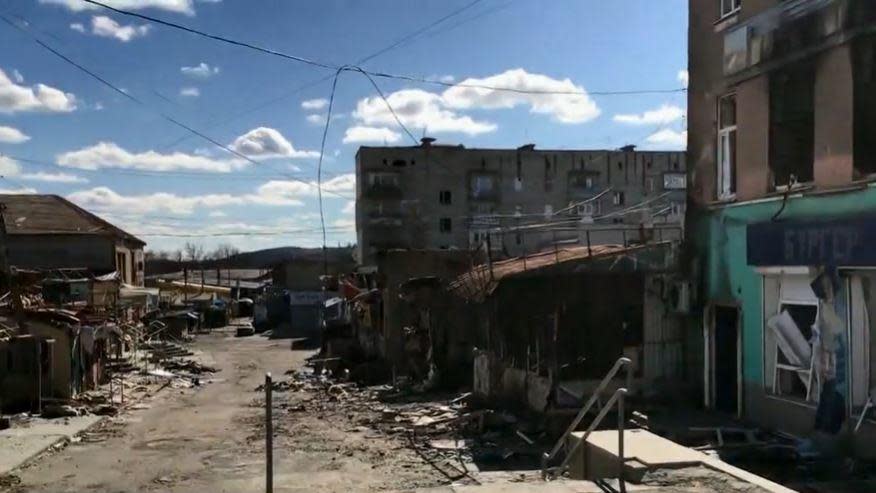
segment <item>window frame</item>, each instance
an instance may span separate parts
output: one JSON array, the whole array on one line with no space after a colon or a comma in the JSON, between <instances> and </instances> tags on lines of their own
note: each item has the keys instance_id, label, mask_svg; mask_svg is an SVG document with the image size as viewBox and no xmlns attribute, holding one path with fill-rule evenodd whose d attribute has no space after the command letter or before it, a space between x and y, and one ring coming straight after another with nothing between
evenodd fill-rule
<instances>
[{"instance_id":1,"label":"window frame","mask_svg":"<svg viewBox=\"0 0 876 493\"><path fill-rule=\"evenodd\" d=\"M732 16L736 14L741 10L742 6L742 0L718 0L719 6L719 19L724 19L728 17Z\"/></svg>"},{"instance_id":2,"label":"window frame","mask_svg":"<svg viewBox=\"0 0 876 493\"><path fill-rule=\"evenodd\" d=\"M716 195L719 200L733 200L736 196L736 189L735 178L738 174L736 168L737 162L736 143L738 136L738 122L737 118L738 112L736 97L736 93L732 92L719 97L717 103L716 175ZM722 102L729 98L733 98L734 116L733 124L725 127L723 123ZM734 142L733 151L730 151L730 141ZM725 159L729 153L729 159ZM725 151L725 143L727 148Z\"/></svg>"},{"instance_id":3,"label":"window frame","mask_svg":"<svg viewBox=\"0 0 876 493\"><path fill-rule=\"evenodd\" d=\"M440 217L439 220L439 232L445 234L452 233L452 218L446 217Z\"/></svg>"}]
</instances>

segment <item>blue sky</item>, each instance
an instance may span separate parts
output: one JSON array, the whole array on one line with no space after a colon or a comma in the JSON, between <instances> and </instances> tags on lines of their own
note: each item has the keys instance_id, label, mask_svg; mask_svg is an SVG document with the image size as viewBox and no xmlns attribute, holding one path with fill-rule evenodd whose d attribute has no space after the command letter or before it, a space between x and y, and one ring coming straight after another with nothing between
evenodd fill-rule
<instances>
[{"instance_id":1,"label":"blue sky","mask_svg":"<svg viewBox=\"0 0 876 493\"><path fill-rule=\"evenodd\" d=\"M61 194L144 238L153 249L171 249L191 240L209 247L230 242L245 250L283 245L315 246L321 242L314 179L330 81L299 91L295 90L328 75L330 71L253 52L89 6L80 0L24 0L5 4L0 12L25 28L26 34L0 22L0 55L0 190ZM366 69L451 81L540 90L585 92L589 94L533 95L378 79L378 83L413 134L468 146L513 147L532 142L541 148L615 148L630 143L653 149L684 149L686 94L596 95L591 92L681 88L686 82L680 73L686 66L687 1L620 0L484 0L400 46L363 64ZM337 66L359 60L473 1L334 0L304 1L254 0L105 0L109 4ZM410 144L365 77L347 72L339 80L325 154L325 204L330 244L353 242L354 157L358 145ZM144 109L50 54L33 41L32 34L148 105ZM167 122L161 113L179 120L260 163L256 166Z\"/></svg>"}]
</instances>

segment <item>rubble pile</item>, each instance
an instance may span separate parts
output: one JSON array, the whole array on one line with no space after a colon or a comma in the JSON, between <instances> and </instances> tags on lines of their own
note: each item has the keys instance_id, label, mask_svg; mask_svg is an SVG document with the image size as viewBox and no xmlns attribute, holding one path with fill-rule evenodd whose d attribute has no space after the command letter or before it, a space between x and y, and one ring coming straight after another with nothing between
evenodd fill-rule
<instances>
[{"instance_id":1,"label":"rubble pile","mask_svg":"<svg viewBox=\"0 0 876 493\"><path fill-rule=\"evenodd\" d=\"M334 381L324 373L304 372L287 372L285 379L272 382L272 391L282 393L283 400L274 399L276 407L289 413L306 412L322 415L343 415L356 426L347 431L379 434L395 437L450 480L472 480L470 471L485 467L520 468L537 467L541 448L535 443L545 436L539 424L522 420L511 414L475 406L470 392L459 395L418 394L410 391L401 391L389 385L359 386L354 383ZM263 384L255 388L255 392L265 392ZM259 398L257 405L264 405L263 400Z\"/></svg>"}]
</instances>

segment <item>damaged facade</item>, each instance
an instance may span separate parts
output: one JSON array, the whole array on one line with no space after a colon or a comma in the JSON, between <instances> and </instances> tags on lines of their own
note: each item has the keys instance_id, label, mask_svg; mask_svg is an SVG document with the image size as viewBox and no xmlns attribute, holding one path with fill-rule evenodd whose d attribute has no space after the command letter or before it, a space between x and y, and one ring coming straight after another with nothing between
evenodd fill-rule
<instances>
[{"instance_id":1,"label":"damaged facade","mask_svg":"<svg viewBox=\"0 0 876 493\"><path fill-rule=\"evenodd\" d=\"M693 377L686 372L682 315L671 305L678 282L674 274L677 264L678 242L658 242L652 244L628 247L613 245L567 247L479 266L459 277L450 287L453 293L467 304L460 309L475 310L479 315L470 330L476 331L478 343L474 365L473 386L476 392L485 397L503 398L539 412L571 405L587 398L620 357L631 359L632 384L638 389L649 389L652 396L663 392L684 390L683 383Z\"/></svg>"},{"instance_id":2,"label":"damaged facade","mask_svg":"<svg viewBox=\"0 0 876 493\"><path fill-rule=\"evenodd\" d=\"M802 435L816 431L835 436L842 431L853 431L856 445L870 442L876 434L876 422L867 417L855 429L876 385L873 268L876 264L872 246L876 199L872 183L875 151L872 136L876 128L876 38L871 34L876 18L876 3L857 0L713 2L715 9L703 8L699 0L691 0L689 7L689 128L690 182L687 232L703 304L691 324L702 327L704 404L771 428ZM873 447L858 447L858 454L873 455Z\"/></svg>"},{"instance_id":3,"label":"damaged facade","mask_svg":"<svg viewBox=\"0 0 876 493\"><path fill-rule=\"evenodd\" d=\"M117 271L123 283L138 286L144 286L144 248L145 242L57 195L28 194L24 195L3 194L0 200L6 231L6 242L10 265L23 269L45 270L50 269L84 269L99 275Z\"/></svg>"},{"instance_id":4,"label":"damaged facade","mask_svg":"<svg viewBox=\"0 0 876 493\"><path fill-rule=\"evenodd\" d=\"M357 186L356 214L358 259L361 265L371 266L379 252L396 249L425 250L474 250L488 243L495 256L515 256L535 252L559 242L602 244L624 244L639 236L644 225L652 237L662 240L681 239L685 205L686 156L684 152L637 151L631 146L616 150L540 150L531 144L515 149L468 149L463 146L439 145L424 137L422 145L409 147L360 147L356 160ZM564 225L545 232L531 226L536 223L564 218ZM654 206L644 213L623 214L629 207L646 201Z\"/></svg>"}]
</instances>

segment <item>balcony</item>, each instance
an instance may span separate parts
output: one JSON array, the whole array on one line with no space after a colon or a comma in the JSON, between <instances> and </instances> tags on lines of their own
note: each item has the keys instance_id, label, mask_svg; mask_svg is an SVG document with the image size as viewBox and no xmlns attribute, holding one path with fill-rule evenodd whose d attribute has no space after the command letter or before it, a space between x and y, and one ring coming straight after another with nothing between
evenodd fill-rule
<instances>
[{"instance_id":1,"label":"balcony","mask_svg":"<svg viewBox=\"0 0 876 493\"><path fill-rule=\"evenodd\" d=\"M874 24L876 20L876 3L871 0L789 0L769 9L726 31L724 38L724 53L723 66L725 75L742 78L778 68L784 65L812 55L831 46L845 42Z\"/></svg>"}]
</instances>

